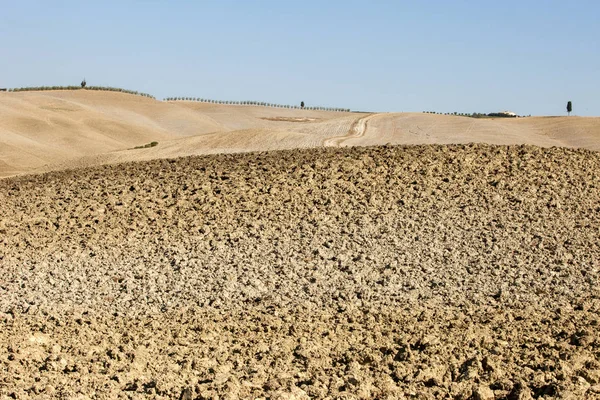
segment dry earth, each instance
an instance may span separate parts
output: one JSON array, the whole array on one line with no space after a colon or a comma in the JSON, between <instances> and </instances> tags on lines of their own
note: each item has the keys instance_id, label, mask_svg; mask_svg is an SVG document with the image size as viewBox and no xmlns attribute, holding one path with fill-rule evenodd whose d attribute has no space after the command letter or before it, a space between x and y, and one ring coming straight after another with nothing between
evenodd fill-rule
<instances>
[{"instance_id":1,"label":"dry earth","mask_svg":"<svg viewBox=\"0 0 600 400\"><path fill-rule=\"evenodd\" d=\"M396 113L394 114L378 114L368 122L368 128L365 134L346 141L344 145L419 144L452 144L476 142L501 145L526 144L548 147L556 146L600 150L600 117L545 117L476 119L467 117L409 113Z\"/></svg>"},{"instance_id":2,"label":"dry earth","mask_svg":"<svg viewBox=\"0 0 600 400\"><path fill-rule=\"evenodd\" d=\"M78 90L66 91L0 93L0 177L30 173L115 163L192 155L352 145L484 143L504 145L527 144L545 147L560 146L600 150L600 118L560 117L536 117L521 119L475 119L463 117L409 113L372 114L330 112L247 106L220 105L191 102L163 102L143 97L119 93ZM155 148L131 150L154 141L159 143Z\"/></svg>"},{"instance_id":3,"label":"dry earth","mask_svg":"<svg viewBox=\"0 0 600 400\"><path fill-rule=\"evenodd\" d=\"M163 102L143 97L120 93L78 90L73 91L15 92L0 92L0 177L25 173L152 158L199 154L313 146L319 145L331 127L350 125L355 117L350 113L282 109L266 107L229 106L191 102ZM311 124L322 125L321 129L308 130L319 134L311 138L298 127L297 118L312 120ZM158 140L159 146L151 151L130 149Z\"/></svg>"},{"instance_id":4,"label":"dry earth","mask_svg":"<svg viewBox=\"0 0 600 400\"><path fill-rule=\"evenodd\" d=\"M589 150L526 146L438 145L331 148L206 156L102 166L0 180L0 398L264 398L295 399L316 398L583 399L600 398L600 294L599 283L600 154Z\"/></svg>"}]
</instances>

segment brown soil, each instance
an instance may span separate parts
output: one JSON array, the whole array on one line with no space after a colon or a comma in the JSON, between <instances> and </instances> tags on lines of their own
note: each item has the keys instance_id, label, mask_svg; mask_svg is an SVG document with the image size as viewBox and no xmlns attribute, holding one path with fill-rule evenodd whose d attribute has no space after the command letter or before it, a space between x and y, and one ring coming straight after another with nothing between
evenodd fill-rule
<instances>
[{"instance_id":1,"label":"brown soil","mask_svg":"<svg viewBox=\"0 0 600 400\"><path fill-rule=\"evenodd\" d=\"M599 286L600 154L586 150L524 146L442 145L319 149L195 157L105 166L0 180L0 398L326 398L509 399L600 398L600 291Z\"/></svg>"}]
</instances>

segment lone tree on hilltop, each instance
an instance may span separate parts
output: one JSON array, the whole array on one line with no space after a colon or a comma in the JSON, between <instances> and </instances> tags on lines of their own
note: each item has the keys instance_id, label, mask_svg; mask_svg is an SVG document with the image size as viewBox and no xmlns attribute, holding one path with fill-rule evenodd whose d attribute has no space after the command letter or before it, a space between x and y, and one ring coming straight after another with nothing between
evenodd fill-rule
<instances>
[{"instance_id":1,"label":"lone tree on hilltop","mask_svg":"<svg viewBox=\"0 0 600 400\"><path fill-rule=\"evenodd\" d=\"M572 102L570 101L568 101L567 106L567 108L568 114L569 116L572 111Z\"/></svg>"},{"instance_id":2,"label":"lone tree on hilltop","mask_svg":"<svg viewBox=\"0 0 600 400\"><path fill-rule=\"evenodd\" d=\"M85 88L86 84L87 84L85 79L85 77L81 83L81 87L84 88Z\"/></svg>"}]
</instances>

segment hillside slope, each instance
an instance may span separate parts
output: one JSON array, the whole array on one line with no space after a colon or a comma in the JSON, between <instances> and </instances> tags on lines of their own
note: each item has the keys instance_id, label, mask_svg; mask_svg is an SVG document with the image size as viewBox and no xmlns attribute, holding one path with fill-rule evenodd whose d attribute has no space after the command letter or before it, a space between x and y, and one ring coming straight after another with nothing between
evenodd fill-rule
<instances>
[{"instance_id":1,"label":"hillside slope","mask_svg":"<svg viewBox=\"0 0 600 400\"><path fill-rule=\"evenodd\" d=\"M193 102L165 102L121 93L78 90L71 91L0 93L0 177L28 173L114 163L203 154L226 153L328 146L400 144L445 144L454 143L527 144L545 147L562 146L600 150L600 118L560 117L536 117L521 119L482 119L414 113L386 113L374 114L330 112L250 106L219 105ZM131 149L157 140L158 146L147 149Z\"/></svg>"},{"instance_id":2,"label":"hillside slope","mask_svg":"<svg viewBox=\"0 0 600 400\"><path fill-rule=\"evenodd\" d=\"M143 97L120 93L78 90L74 91L59 91L0 93L0 177L24 173L76 166L86 162L78 159L93 156L104 155L157 141L161 143L186 137L196 137L210 133L255 129L286 131L300 123L294 121L299 118L307 119L309 123L347 117L348 113L300 110L288 110L263 107L231 106L181 102L173 103L159 101ZM190 154L203 153L204 147L215 148L222 144L219 136L214 144L201 142L203 147L199 149L193 148ZM135 160L139 155L135 152L126 152L124 156L116 156L115 159ZM228 146L244 152L246 143L237 144L230 140ZM113 157L103 156L88 162L108 162ZM172 144L166 154L179 155Z\"/></svg>"},{"instance_id":3,"label":"hillside slope","mask_svg":"<svg viewBox=\"0 0 600 400\"><path fill-rule=\"evenodd\" d=\"M417 113L397 113L395 114L379 114L370 119L365 134L344 141L343 145L378 145L386 143L397 144L452 144L476 142L501 145L526 144L548 147L557 146L600 150L600 118L594 117L534 117L514 119L510 118L477 119L465 117L436 115Z\"/></svg>"}]
</instances>

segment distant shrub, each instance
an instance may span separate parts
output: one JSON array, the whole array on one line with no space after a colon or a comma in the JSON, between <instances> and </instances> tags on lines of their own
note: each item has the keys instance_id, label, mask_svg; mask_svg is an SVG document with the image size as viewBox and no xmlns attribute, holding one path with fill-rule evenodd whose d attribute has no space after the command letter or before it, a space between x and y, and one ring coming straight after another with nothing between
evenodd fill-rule
<instances>
[{"instance_id":1,"label":"distant shrub","mask_svg":"<svg viewBox=\"0 0 600 400\"><path fill-rule=\"evenodd\" d=\"M138 149L149 148L154 147L158 145L158 142L154 141L145 145L139 146L134 147L133 149Z\"/></svg>"},{"instance_id":2,"label":"distant shrub","mask_svg":"<svg viewBox=\"0 0 600 400\"><path fill-rule=\"evenodd\" d=\"M499 112L501 113L477 113L475 112L470 114L466 113L462 113L454 112L450 113L446 112L445 113L433 111L423 111L423 113L433 114L438 115L453 115L474 118L520 118L527 117L524 115L515 115L511 113Z\"/></svg>"},{"instance_id":3,"label":"distant shrub","mask_svg":"<svg viewBox=\"0 0 600 400\"><path fill-rule=\"evenodd\" d=\"M515 115L511 115L503 113L490 113L486 115L489 117L506 118L516 118L517 116Z\"/></svg>"}]
</instances>

